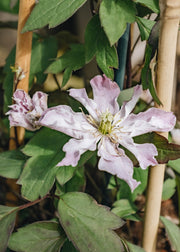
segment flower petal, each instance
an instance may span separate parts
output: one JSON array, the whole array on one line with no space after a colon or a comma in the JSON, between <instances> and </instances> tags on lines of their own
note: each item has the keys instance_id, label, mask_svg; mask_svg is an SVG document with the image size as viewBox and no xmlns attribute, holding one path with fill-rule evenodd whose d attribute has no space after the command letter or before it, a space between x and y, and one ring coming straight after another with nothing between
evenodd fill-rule
<instances>
[{"instance_id":1,"label":"flower petal","mask_svg":"<svg viewBox=\"0 0 180 252\"><path fill-rule=\"evenodd\" d=\"M114 144L106 137L105 137L103 138L102 138L98 146L98 155L101 156L98 166L99 170L102 170L112 174L113 175L115 175L121 179L125 180L127 182L131 189L131 191L135 191L133 190L141 183L133 179L133 164L131 160L126 156L123 150L119 148Z\"/></svg>"},{"instance_id":2,"label":"flower petal","mask_svg":"<svg viewBox=\"0 0 180 252\"><path fill-rule=\"evenodd\" d=\"M89 134L90 131L95 134L98 130L95 128L89 123L88 122L83 114L83 113L78 112L78 113L74 112L69 106L64 105L60 105L60 106L53 107L46 110L43 114L39 121L40 126L45 126L56 130L64 133L75 138L76 138L80 139L84 137L84 134Z\"/></svg>"},{"instance_id":3,"label":"flower petal","mask_svg":"<svg viewBox=\"0 0 180 252\"><path fill-rule=\"evenodd\" d=\"M155 145L148 143L142 144L138 144L134 143L132 138L123 137L125 138L121 139L120 144L126 148L133 153L139 162L139 164L142 169L146 169L148 166L153 165L153 166L159 163L157 161L155 158L158 154L157 150L155 146Z\"/></svg>"},{"instance_id":4,"label":"flower petal","mask_svg":"<svg viewBox=\"0 0 180 252\"><path fill-rule=\"evenodd\" d=\"M97 121L99 120L97 113L97 105L93 100L88 97L86 92L85 88L81 89L70 89L69 91L69 95L71 96L80 102L86 109L93 118Z\"/></svg>"},{"instance_id":5,"label":"flower petal","mask_svg":"<svg viewBox=\"0 0 180 252\"><path fill-rule=\"evenodd\" d=\"M36 110L36 113L41 115L43 112L44 111L47 109L47 99L48 95L42 92L39 91L35 93L32 98L32 103Z\"/></svg>"},{"instance_id":6,"label":"flower petal","mask_svg":"<svg viewBox=\"0 0 180 252\"><path fill-rule=\"evenodd\" d=\"M98 107L98 110L102 113L107 111L107 109L108 109L110 113L114 114L118 112L119 108L119 106L117 102L117 97L119 96L120 90L116 82L111 81L111 80L104 75L103 76L97 75L99 76L94 77L90 82L91 85L93 90L93 94L94 100L96 103Z\"/></svg>"},{"instance_id":7,"label":"flower petal","mask_svg":"<svg viewBox=\"0 0 180 252\"><path fill-rule=\"evenodd\" d=\"M125 118L131 113L134 108L136 104L139 99L140 96L142 92L142 87L140 85L136 85L134 88L133 96L132 97L129 101L125 101L122 106L120 110L119 116L121 117L119 118Z\"/></svg>"},{"instance_id":8,"label":"flower petal","mask_svg":"<svg viewBox=\"0 0 180 252\"><path fill-rule=\"evenodd\" d=\"M27 115L22 109L21 111L22 107L16 104L15 104L11 106L10 105L11 109L10 111L5 114L8 115L9 115L10 127L17 126L23 127L31 131L34 131L38 129L31 124L31 121L28 120L26 115Z\"/></svg>"},{"instance_id":9,"label":"flower petal","mask_svg":"<svg viewBox=\"0 0 180 252\"><path fill-rule=\"evenodd\" d=\"M73 166L77 166L79 160L81 155L82 154L88 150L92 151L96 150L96 144L99 139L93 138L90 134L88 138L86 135L86 137L80 140L74 139L73 138L71 139L64 145L63 150L66 154L63 160L56 165L61 166L67 166L71 165Z\"/></svg>"},{"instance_id":10,"label":"flower petal","mask_svg":"<svg viewBox=\"0 0 180 252\"><path fill-rule=\"evenodd\" d=\"M118 125L123 128L121 128L121 132L125 132L129 134L129 136L133 137L136 136L149 132L156 131L163 132L167 132L173 129L176 121L176 117L174 116L172 112L166 112L160 109L155 108L151 108L146 111L138 114L133 114L129 115L123 122Z\"/></svg>"},{"instance_id":11,"label":"flower petal","mask_svg":"<svg viewBox=\"0 0 180 252\"><path fill-rule=\"evenodd\" d=\"M18 89L14 92L13 97L13 99L17 105L19 105L27 111L31 110L32 108L32 102L30 97L24 90Z\"/></svg>"}]
</instances>

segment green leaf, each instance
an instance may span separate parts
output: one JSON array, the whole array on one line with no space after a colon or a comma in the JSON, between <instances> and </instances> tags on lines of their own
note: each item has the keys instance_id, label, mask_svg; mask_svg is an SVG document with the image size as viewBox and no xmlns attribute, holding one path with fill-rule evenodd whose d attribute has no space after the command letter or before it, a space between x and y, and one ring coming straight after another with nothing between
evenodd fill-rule
<instances>
[{"instance_id":1,"label":"green leaf","mask_svg":"<svg viewBox=\"0 0 180 252\"><path fill-rule=\"evenodd\" d=\"M84 167L83 170L83 174L81 174L79 166L80 167L82 167L86 162L88 160L93 156L94 152L88 151L81 156L81 157L78 163L78 168L76 167L69 166L65 166L59 167L58 171L56 175L56 178L59 184L62 186L70 180L71 180L69 184L67 186L66 184L66 188L70 185L72 188L74 183L76 186L76 188L78 184L79 185L78 181L75 178L72 180L71 179L74 175L81 178L80 181L81 181L80 183L81 186L82 178L83 177L83 185L84 183L84 176L81 176L84 174ZM75 179L75 182L72 181L74 181ZM74 190L69 190L72 191Z\"/></svg>"},{"instance_id":2,"label":"green leaf","mask_svg":"<svg viewBox=\"0 0 180 252\"><path fill-rule=\"evenodd\" d=\"M151 143L155 145L158 151L158 156L156 156L156 160L161 164L166 163L170 160L174 160L175 159L180 158L180 146L172 143L169 143L167 139L164 137L154 132L150 133L138 136L134 138L135 142L140 144L145 143Z\"/></svg>"},{"instance_id":3,"label":"green leaf","mask_svg":"<svg viewBox=\"0 0 180 252\"><path fill-rule=\"evenodd\" d=\"M131 88L125 89L120 92L120 95L119 95L117 100L120 107L123 105L123 102L128 101L132 98L134 89L132 86Z\"/></svg>"},{"instance_id":4,"label":"green leaf","mask_svg":"<svg viewBox=\"0 0 180 252\"><path fill-rule=\"evenodd\" d=\"M168 162L168 166L169 166L175 170L176 172L180 174L180 159L175 159L177 160L171 160Z\"/></svg>"},{"instance_id":5,"label":"green leaf","mask_svg":"<svg viewBox=\"0 0 180 252\"><path fill-rule=\"evenodd\" d=\"M62 186L61 187L58 183L57 185L57 189L56 194L60 196L60 197L64 194L68 192L80 191L84 191L85 187L85 182L86 184L84 173L84 167L79 167L74 174L73 177Z\"/></svg>"},{"instance_id":6,"label":"green leaf","mask_svg":"<svg viewBox=\"0 0 180 252\"><path fill-rule=\"evenodd\" d=\"M125 251L130 252L144 252L146 251L142 248L129 242L125 240L122 241L126 244L124 244L126 249L128 249Z\"/></svg>"},{"instance_id":7,"label":"green leaf","mask_svg":"<svg viewBox=\"0 0 180 252\"><path fill-rule=\"evenodd\" d=\"M123 199L127 199L131 202L135 201L135 200L139 194L140 196L144 191L146 189L148 176L148 169L143 170L143 169L135 167L134 170L133 178L142 183L132 192L128 184L125 181L118 178L117 179L119 186L120 189L119 190L117 193L117 200ZM116 188L116 184L114 178L115 177L111 177L108 187L110 189Z\"/></svg>"},{"instance_id":8,"label":"green leaf","mask_svg":"<svg viewBox=\"0 0 180 252\"><path fill-rule=\"evenodd\" d=\"M96 60L98 65L105 75L109 78L114 79L114 72L113 68L118 68L118 61L117 52L114 46L110 47L109 43L110 42L106 41L106 36L102 41L101 46L98 46L98 49L96 55Z\"/></svg>"},{"instance_id":9,"label":"green leaf","mask_svg":"<svg viewBox=\"0 0 180 252\"><path fill-rule=\"evenodd\" d=\"M23 167L27 159L27 158L23 153L18 150L10 150L12 151L8 151L0 153L0 176L2 176L8 178L14 179L18 179L21 173Z\"/></svg>"},{"instance_id":10,"label":"green leaf","mask_svg":"<svg viewBox=\"0 0 180 252\"><path fill-rule=\"evenodd\" d=\"M102 28L100 23L99 16L95 15L90 21L88 24L86 28L85 35L85 54L86 62L89 62L96 54L96 60L98 65L101 69L106 75L108 77L112 79L114 79L114 73L113 68L118 68L118 58L116 50L114 46L110 46L110 44L107 37Z\"/></svg>"},{"instance_id":11,"label":"green leaf","mask_svg":"<svg viewBox=\"0 0 180 252\"><path fill-rule=\"evenodd\" d=\"M138 25L140 31L141 39L142 40L148 40L150 33L153 27L156 22L152 20L138 17L136 17L136 21Z\"/></svg>"},{"instance_id":12,"label":"green leaf","mask_svg":"<svg viewBox=\"0 0 180 252\"><path fill-rule=\"evenodd\" d=\"M61 250L61 252L78 252L80 251L76 250L72 243L68 240L64 243L64 244Z\"/></svg>"},{"instance_id":13,"label":"green leaf","mask_svg":"<svg viewBox=\"0 0 180 252\"><path fill-rule=\"evenodd\" d=\"M18 208L16 207L9 207L1 205L0 206L0 234L1 232L0 239L0 251L2 252L6 250L7 244L10 236L13 230L15 223L16 213Z\"/></svg>"},{"instance_id":14,"label":"green leaf","mask_svg":"<svg viewBox=\"0 0 180 252\"><path fill-rule=\"evenodd\" d=\"M176 225L166 218L161 216L160 219L163 223L165 227L167 234L168 237L174 250L177 252L180 252L179 240L180 234L180 228Z\"/></svg>"},{"instance_id":15,"label":"green leaf","mask_svg":"<svg viewBox=\"0 0 180 252\"><path fill-rule=\"evenodd\" d=\"M46 0L39 0L32 12L25 25L22 31L23 32L31 31L32 30L41 28L49 24L49 28L55 27L56 26L64 22L65 21L75 13L86 1L87 0L74 0L76 1L68 0L50 0L52 1Z\"/></svg>"},{"instance_id":16,"label":"green leaf","mask_svg":"<svg viewBox=\"0 0 180 252\"><path fill-rule=\"evenodd\" d=\"M63 167L59 167L59 169L56 175L56 178L59 184L62 186L73 177L74 173L75 173L76 167L68 166L61 166Z\"/></svg>"},{"instance_id":17,"label":"green leaf","mask_svg":"<svg viewBox=\"0 0 180 252\"><path fill-rule=\"evenodd\" d=\"M60 132L48 128L44 128L37 132L36 134L26 145L22 150L26 155L31 156L28 160L18 181L18 183L22 185L22 196L32 201L36 199L40 196L42 197L47 194L52 187L55 181L56 174L62 169L56 165L61 161L65 154L62 150L62 148L67 141L70 140L68 136ZM93 153L91 152L87 152L82 155L77 166L78 167L83 166L87 159L91 157ZM66 169L70 168L67 165ZM57 178L62 182L60 178Z\"/></svg>"},{"instance_id":18,"label":"green leaf","mask_svg":"<svg viewBox=\"0 0 180 252\"><path fill-rule=\"evenodd\" d=\"M28 160L20 177L18 183L22 185L22 196L32 201L36 199L40 196L42 197L49 192L55 180L55 176L59 168L57 164L64 156L62 149L63 145L68 141L69 137L57 131L52 130L47 128L43 128L43 129L36 133L36 134L28 143L22 150L26 155L31 156Z\"/></svg>"},{"instance_id":19,"label":"green leaf","mask_svg":"<svg viewBox=\"0 0 180 252\"><path fill-rule=\"evenodd\" d=\"M166 179L163 185L162 200L166 200L172 197L174 194L176 190L176 180L174 179L169 179L171 178L167 179Z\"/></svg>"},{"instance_id":20,"label":"green leaf","mask_svg":"<svg viewBox=\"0 0 180 252\"><path fill-rule=\"evenodd\" d=\"M144 89L149 89L150 92L153 98L156 102L156 103L160 105L161 103L161 102L158 97L156 93L156 91L153 82L152 76L152 72L150 66L151 59L153 58L155 52L154 51L152 47L148 44L147 43L145 54L145 59L144 66L141 72L141 80L143 88Z\"/></svg>"},{"instance_id":21,"label":"green leaf","mask_svg":"<svg viewBox=\"0 0 180 252\"><path fill-rule=\"evenodd\" d=\"M127 23L131 23L135 21L135 17L136 11L133 1L129 0L123 1L125 0L110 0L112 1L107 0L103 0L100 6L100 17L101 23L107 36L109 40L111 45L112 45L118 41L118 40L123 34L126 28L127 24Z\"/></svg>"},{"instance_id":22,"label":"green leaf","mask_svg":"<svg viewBox=\"0 0 180 252\"><path fill-rule=\"evenodd\" d=\"M48 252L56 252L60 250L66 239L66 235L61 227L58 222L54 221L43 221L39 222L36 222L32 224L26 226L22 228L18 229L18 232L13 233L10 238L8 246L11 249L16 251L29 252L35 251Z\"/></svg>"},{"instance_id":23,"label":"green leaf","mask_svg":"<svg viewBox=\"0 0 180 252\"><path fill-rule=\"evenodd\" d=\"M59 202L58 206L58 210L61 223L66 233L77 249L78 248L81 252L93 251L100 252L104 251L105 252L113 251L116 252L123 251L123 247L120 238L111 230L118 228L122 225L122 220L118 217L110 212L107 208L97 204L93 198L88 195L84 193L72 192L73 193L68 193L62 196Z\"/></svg>"},{"instance_id":24,"label":"green leaf","mask_svg":"<svg viewBox=\"0 0 180 252\"><path fill-rule=\"evenodd\" d=\"M159 13L159 0L150 0L152 1L146 0L135 0L136 3L139 3L147 7L152 10L156 13Z\"/></svg>"},{"instance_id":25,"label":"green leaf","mask_svg":"<svg viewBox=\"0 0 180 252\"><path fill-rule=\"evenodd\" d=\"M56 39L54 37L42 38L36 35L34 35L32 50L31 63L30 76L29 80L30 86L33 82L35 76L36 78L36 82L39 84L43 84L47 76L44 72L51 63L53 58L54 59L57 55L57 52L58 48Z\"/></svg>"},{"instance_id":26,"label":"green leaf","mask_svg":"<svg viewBox=\"0 0 180 252\"><path fill-rule=\"evenodd\" d=\"M131 214L132 214L136 213L137 209L134 204L133 204L127 199L121 199L119 200L114 202L112 212L116 214L117 215L122 218Z\"/></svg>"},{"instance_id":27,"label":"green leaf","mask_svg":"<svg viewBox=\"0 0 180 252\"><path fill-rule=\"evenodd\" d=\"M20 1L16 0L14 4L13 2L15 1L9 0L1 0L0 3L0 11L3 11L8 12L13 14L17 14L18 12L18 8L19 2Z\"/></svg>"},{"instance_id":28,"label":"green leaf","mask_svg":"<svg viewBox=\"0 0 180 252\"><path fill-rule=\"evenodd\" d=\"M65 53L59 58L54 61L47 69L46 72L56 74L65 70L63 78L63 81L62 86L64 86L70 78L72 71L75 71L81 68L85 65L85 54L84 45L80 44L72 44L71 47L72 48Z\"/></svg>"}]
</instances>

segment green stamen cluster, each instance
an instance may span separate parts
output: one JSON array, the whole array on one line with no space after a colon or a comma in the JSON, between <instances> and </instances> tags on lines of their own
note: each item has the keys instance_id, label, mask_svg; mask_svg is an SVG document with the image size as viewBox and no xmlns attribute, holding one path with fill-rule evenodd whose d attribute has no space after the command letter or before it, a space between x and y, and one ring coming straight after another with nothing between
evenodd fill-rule
<instances>
[{"instance_id":1,"label":"green stamen cluster","mask_svg":"<svg viewBox=\"0 0 180 252\"><path fill-rule=\"evenodd\" d=\"M98 130L103 134L106 135L106 134L110 134L112 129L112 127L113 115L107 111L108 112L102 113L101 118L101 122L100 122Z\"/></svg>"}]
</instances>

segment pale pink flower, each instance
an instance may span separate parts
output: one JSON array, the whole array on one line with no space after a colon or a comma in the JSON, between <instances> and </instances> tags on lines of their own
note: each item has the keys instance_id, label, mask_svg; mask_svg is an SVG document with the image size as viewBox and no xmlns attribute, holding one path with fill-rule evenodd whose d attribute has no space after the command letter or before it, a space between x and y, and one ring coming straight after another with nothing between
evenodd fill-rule
<instances>
[{"instance_id":1,"label":"pale pink flower","mask_svg":"<svg viewBox=\"0 0 180 252\"><path fill-rule=\"evenodd\" d=\"M44 112L40 120L40 124L62 132L72 137L64 146L63 150L66 154L62 161L58 163L58 166L66 166L70 165L75 166L77 165L81 155L88 150L93 151L98 150L98 155L100 158L98 166L99 170L106 171L126 181L129 185L132 191L141 183L133 179L133 164L120 145L123 146L135 155L142 169L146 168L150 165L157 165L155 157L158 153L156 148L152 143L138 144L134 143L133 137L152 131L169 131L174 127L175 121L175 116L170 112L165 112L156 108L151 108L145 112L137 114L131 113L141 94L142 90L141 86L137 85L134 89L132 99L124 103L120 109L117 100L120 90L117 84L109 79L104 75L93 78L90 83L93 91L93 99L88 98L87 94L85 89L70 89L69 94L84 105L89 114L83 112L74 112L69 106L63 105L50 108Z\"/></svg>"},{"instance_id":2,"label":"pale pink flower","mask_svg":"<svg viewBox=\"0 0 180 252\"><path fill-rule=\"evenodd\" d=\"M47 94L44 93L39 91L35 93L31 99L29 95L24 91L19 89L18 89L14 92L13 96L14 104L8 107L12 109L5 114L9 116L10 126L20 126L25 128L31 131L35 131L41 127L38 123L38 121L42 114L47 108Z\"/></svg>"}]
</instances>

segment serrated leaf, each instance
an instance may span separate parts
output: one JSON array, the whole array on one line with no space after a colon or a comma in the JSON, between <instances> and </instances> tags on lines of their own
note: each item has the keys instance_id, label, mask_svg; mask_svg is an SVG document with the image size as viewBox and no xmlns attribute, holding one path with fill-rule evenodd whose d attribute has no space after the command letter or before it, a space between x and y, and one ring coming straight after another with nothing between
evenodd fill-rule
<instances>
[{"instance_id":1,"label":"serrated leaf","mask_svg":"<svg viewBox=\"0 0 180 252\"><path fill-rule=\"evenodd\" d=\"M176 252L180 252L179 240L180 236L180 228L176 225L166 218L162 216L161 215L160 219L163 223L165 227L167 234L168 237L170 241L173 248Z\"/></svg>"},{"instance_id":2,"label":"serrated leaf","mask_svg":"<svg viewBox=\"0 0 180 252\"><path fill-rule=\"evenodd\" d=\"M156 160L161 164L166 163L170 160L174 160L175 159L180 158L180 145L172 144L174 143L169 143L167 139L164 137L154 132L150 133L149 133L135 137L134 139L136 143L151 143L155 145L158 151L158 156L156 156Z\"/></svg>"},{"instance_id":3,"label":"serrated leaf","mask_svg":"<svg viewBox=\"0 0 180 252\"><path fill-rule=\"evenodd\" d=\"M36 222L32 224L26 226L22 228L18 229L18 231L12 234L9 241L8 246L11 249L16 251L27 252L37 251L46 252L56 252L60 250L66 239L66 235L61 227L58 222L54 221L43 221L39 222Z\"/></svg>"},{"instance_id":4,"label":"serrated leaf","mask_svg":"<svg viewBox=\"0 0 180 252\"><path fill-rule=\"evenodd\" d=\"M32 30L41 28L49 24L49 28L55 27L56 26L62 23L74 14L86 1L87 0L74 0L76 1L68 0L50 0L52 1L46 0L39 0L32 12L25 25L22 31L23 32L31 31Z\"/></svg>"},{"instance_id":5,"label":"serrated leaf","mask_svg":"<svg viewBox=\"0 0 180 252\"><path fill-rule=\"evenodd\" d=\"M59 217L62 225L66 233L77 249L78 248L81 252L93 251L100 252L107 252L111 251L116 252L123 251L123 246L119 237L111 230L118 228L122 225L122 220L118 217L110 212L107 208L97 204L93 198L88 195L84 193L72 192L73 193L68 193L62 196L59 202L58 207Z\"/></svg>"},{"instance_id":6,"label":"serrated leaf","mask_svg":"<svg viewBox=\"0 0 180 252\"><path fill-rule=\"evenodd\" d=\"M147 7L152 10L156 13L159 13L159 0L150 0L152 1L146 0L135 0L136 3L139 3Z\"/></svg>"},{"instance_id":7,"label":"serrated leaf","mask_svg":"<svg viewBox=\"0 0 180 252\"><path fill-rule=\"evenodd\" d=\"M8 241L11 234L13 230L15 222L16 214L18 208L16 207L11 207L0 205L0 252L2 252L6 251Z\"/></svg>"},{"instance_id":8,"label":"serrated leaf","mask_svg":"<svg viewBox=\"0 0 180 252\"><path fill-rule=\"evenodd\" d=\"M100 17L101 23L107 36L109 40L111 45L112 45L118 41L118 40L123 34L126 28L127 24L127 23L131 23L135 21L135 17L136 11L133 1L129 0L123 1L125 0L110 0L112 1L107 0L103 0L100 6Z\"/></svg>"},{"instance_id":9,"label":"serrated leaf","mask_svg":"<svg viewBox=\"0 0 180 252\"><path fill-rule=\"evenodd\" d=\"M139 17L136 17L136 21L138 25L141 37L142 42L144 40L148 40L150 33L153 27L156 22L153 20L143 18Z\"/></svg>"},{"instance_id":10,"label":"serrated leaf","mask_svg":"<svg viewBox=\"0 0 180 252\"><path fill-rule=\"evenodd\" d=\"M21 151L17 150L10 150L12 151L8 151L0 153L0 176L13 179L18 179L21 173L23 167L27 159L27 158Z\"/></svg>"},{"instance_id":11,"label":"serrated leaf","mask_svg":"<svg viewBox=\"0 0 180 252\"><path fill-rule=\"evenodd\" d=\"M75 71L81 68L85 65L85 52L84 45L80 44L72 44L70 49L59 58L54 61L47 69L46 72L51 73L57 74L58 73L64 71L63 81L62 86L64 86L70 78L72 71Z\"/></svg>"},{"instance_id":12,"label":"serrated leaf","mask_svg":"<svg viewBox=\"0 0 180 252\"><path fill-rule=\"evenodd\" d=\"M176 190L176 180L174 179L169 179L171 178L167 179L164 181L163 188L162 196L162 200L166 200L172 197L174 194Z\"/></svg>"}]
</instances>

